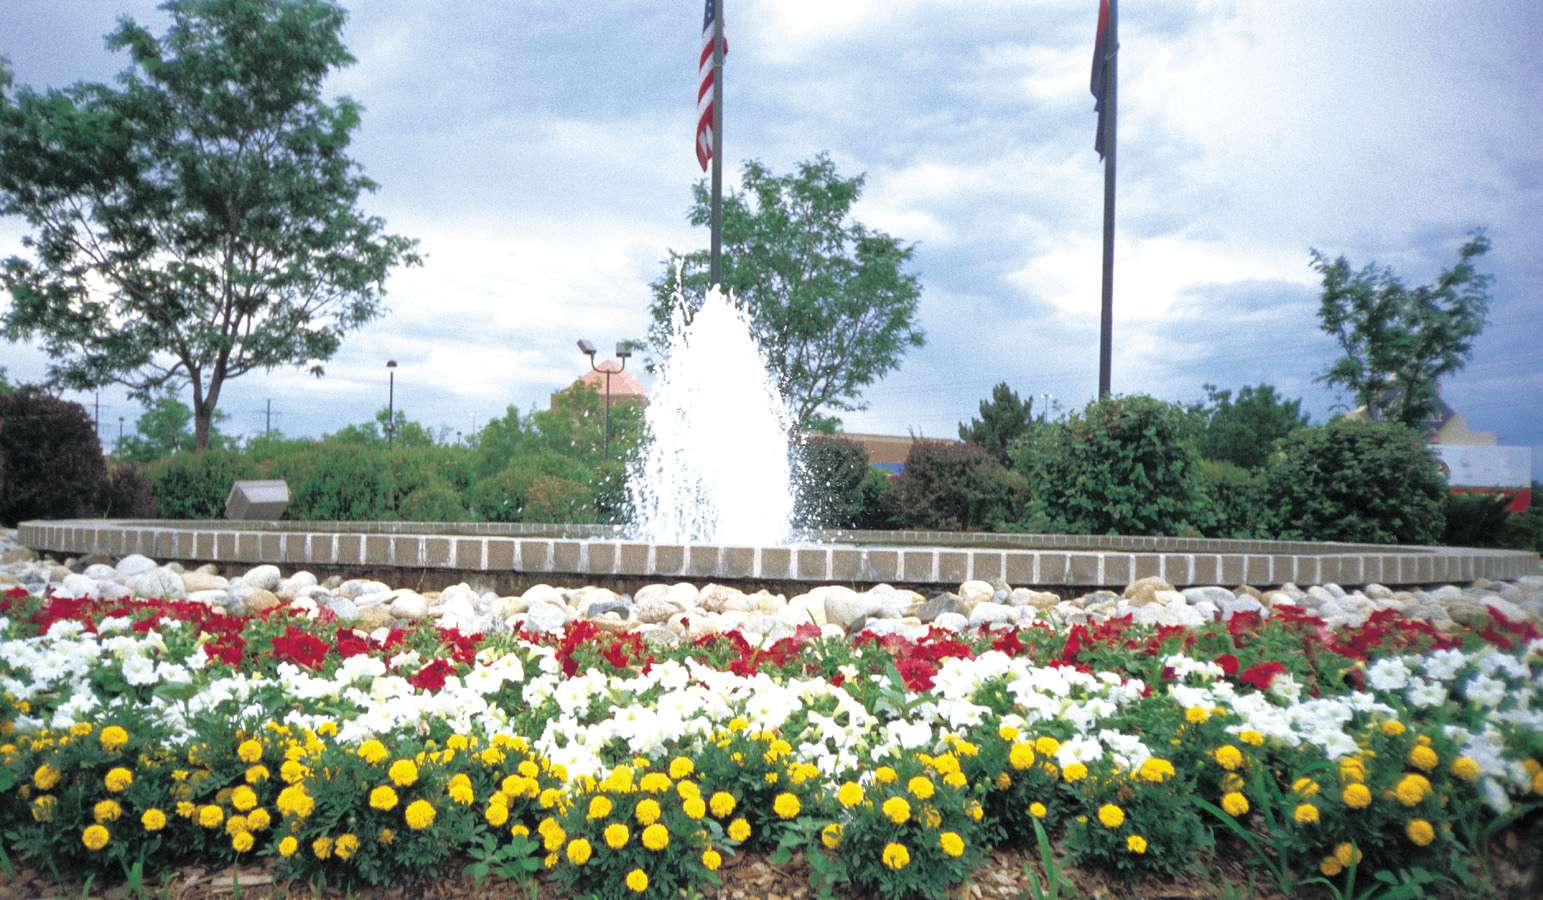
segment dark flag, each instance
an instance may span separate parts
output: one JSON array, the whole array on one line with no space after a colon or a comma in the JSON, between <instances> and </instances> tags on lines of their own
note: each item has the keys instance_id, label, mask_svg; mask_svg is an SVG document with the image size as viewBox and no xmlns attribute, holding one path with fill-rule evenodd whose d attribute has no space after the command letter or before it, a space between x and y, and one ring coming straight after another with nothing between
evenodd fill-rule
<instances>
[{"instance_id":1,"label":"dark flag","mask_svg":"<svg viewBox=\"0 0 1543 900\"><path fill-rule=\"evenodd\" d=\"M1110 10L1108 0L1100 0L1094 53L1093 57L1090 88L1095 100L1095 111L1098 115L1097 133L1094 146L1097 153L1103 159L1107 124L1107 60L1109 53L1107 30Z\"/></svg>"}]
</instances>

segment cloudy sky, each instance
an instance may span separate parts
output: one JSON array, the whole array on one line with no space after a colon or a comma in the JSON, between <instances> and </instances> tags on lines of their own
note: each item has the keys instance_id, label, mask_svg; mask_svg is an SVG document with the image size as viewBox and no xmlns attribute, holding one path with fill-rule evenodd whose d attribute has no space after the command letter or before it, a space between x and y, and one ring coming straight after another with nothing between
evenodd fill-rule
<instances>
[{"instance_id":1,"label":"cloudy sky","mask_svg":"<svg viewBox=\"0 0 1543 900\"><path fill-rule=\"evenodd\" d=\"M1391 265L1413 283L1426 282L1451 261L1469 228L1487 226L1495 247L1481 267L1496 276L1491 320L1466 371L1444 386L1447 399L1502 443L1543 447L1543 57L1536 52L1543 8L1531 0L1254 0L1147 0L1122 4L1114 390L1198 400L1207 381L1227 388L1268 381L1324 419L1343 399L1314 382L1335 352L1318 328L1309 247ZM283 432L314 436L366 418L386 401L386 358L398 359L397 403L416 419L464 432L513 404L530 409L587 366L573 343L584 336L603 346L645 333L648 287L669 251L706 246L707 233L685 223L691 183L702 175L691 152L701 0L435 0L353 0L345 41L359 61L328 84L366 107L353 155L382 187L366 204L397 232L421 239L426 265L391 277L388 314L350 338L319 381L296 370L252 374L228 385L221 402L234 433L260 432L267 399ZM1088 79L1096 0L727 0L726 178L752 157L779 171L826 150L843 173L867 173L858 219L915 243L927 344L865 393L871 408L844 418L850 431L951 435L996 382L1075 408L1096 392L1102 184ZM39 87L110 78L125 64L101 40L123 13L160 30L165 19L148 0L2 0L0 46L21 83ZM35 347L0 344L12 380L41 378L46 360ZM116 389L102 392L104 438L138 410ZM21 222L0 219L0 256L20 251Z\"/></svg>"}]
</instances>

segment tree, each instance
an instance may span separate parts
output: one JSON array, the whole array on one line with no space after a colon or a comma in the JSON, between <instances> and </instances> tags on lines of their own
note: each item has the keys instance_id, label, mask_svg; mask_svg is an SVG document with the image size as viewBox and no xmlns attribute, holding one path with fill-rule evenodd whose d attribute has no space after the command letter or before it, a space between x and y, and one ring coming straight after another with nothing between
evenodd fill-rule
<instances>
[{"instance_id":1,"label":"tree","mask_svg":"<svg viewBox=\"0 0 1543 900\"><path fill-rule=\"evenodd\" d=\"M1262 383L1257 386L1243 386L1234 400L1231 390L1220 390L1211 384L1206 384L1207 400L1196 409L1198 419L1197 450L1206 459L1228 462L1245 469L1256 469L1266 461L1275 441L1308 423L1308 416L1302 412L1300 399L1287 400L1271 385Z\"/></svg>"},{"instance_id":2,"label":"tree","mask_svg":"<svg viewBox=\"0 0 1543 900\"><path fill-rule=\"evenodd\" d=\"M0 214L22 216L33 231L22 240L33 258L11 257L0 264L0 281L14 300L2 323L10 340L40 338L50 359L50 383L83 390L118 382L143 401L159 390L191 385L196 449L205 449L224 382L255 370L298 364L318 375L345 335L380 314L386 276L397 265L418 263L415 241L385 233L382 220L363 214L356 201L375 186L345 153L360 118L359 106L345 97L329 104L319 94L328 73L353 61L339 37L346 13L331 0L171 0L171 28L159 39L127 17L108 37L109 48L128 51L130 64L114 85L84 83L41 93L25 88L10 96L9 75L0 68Z\"/></svg>"},{"instance_id":3,"label":"tree","mask_svg":"<svg viewBox=\"0 0 1543 900\"><path fill-rule=\"evenodd\" d=\"M848 218L861 192L865 177L842 178L826 155L799 164L796 174L776 176L756 160L744 163L742 188L723 199L723 283L748 313L754 335L788 405L802 427L812 427L835 412L863 409L861 389L898 366L908 347L922 346L924 335L916 320L921 287L917 276L905 270L915 247ZM708 251L700 250L684 256L684 285L678 283L673 263L654 284L651 337L657 350L665 347L678 292L687 299L687 315L698 307L708 287ZM710 222L710 197L704 183L697 183L689 219L694 226Z\"/></svg>"},{"instance_id":4,"label":"tree","mask_svg":"<svg viewBox=\"0 0 1543 900\"><path fill-rule=\"evenodd\" d=\"M189 452L195 449L195 437L192 425L193 411L177 397L174 391L163 391L144 404L145 410L137 420L135 434L124 439L114 453L115 457L132 462L148 462L168 457L179 452ZM233 442L218 432L218 426L227 418L225 413L215 410L209 432L209 446L223 450Z\"/></svg>"},{"instance_id":5,"label":"tree","mask_svg":"<svg viewBox=\"0 0 1543 900\"><path fill-rule=\"evenodd\" d=\"M1312 267L1322 275L1323 291L1319 315L1322 329L1336 338L1344 354L1318 380L1348 390L1373 421L1395 421L1424 432L1433 427L1441 411L1436 389L1441 378L1462 369L1470 356L1473 342L1486 323L1492 276L1477 273L1474 262L1491 248L1482 228L1472 232L1459 251L1458 263L1442 272L1432 284L1408 289L1391 269L1370 264L1355 272L1343 255L1332 261L1314 248Z\"/></svg>"},{"instance_id":6,"label":"tree","mask_svg":"<svg viewBox=\"0 0 1543 900\"><path fill-rule=\"evenodd\" d=\"M386 434L391 433L390 445L404 449L412 449L435 446L438 442L432 430L421 423L408 419L404 410L396 409L393 413L384 407L376 412L373 420L349 425L323 438L325 442L353 445L374 446L388 444Z\"/></svg>"},{"instance_id":7,"label":"tree","mask_svg":"<svg viewBox=\"0 0 1543 900\"><path fill-rule=\"evenodd\" d=\"M1005 381L994 386L990 399L979 402L979 417L959 426L959 435L961 440L984 447L1004 465L1012 464L1008 449L1016 439L1027 433L1032 425L1032 396L1025 400L1020 398Z\"/></svg>"}]
</instances>

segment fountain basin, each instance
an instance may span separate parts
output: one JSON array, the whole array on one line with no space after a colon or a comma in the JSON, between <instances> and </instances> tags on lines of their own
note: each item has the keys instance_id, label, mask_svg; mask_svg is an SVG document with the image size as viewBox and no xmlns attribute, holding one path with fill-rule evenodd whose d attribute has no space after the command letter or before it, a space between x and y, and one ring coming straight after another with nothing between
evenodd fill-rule
<instances>
[{"instance_id":1,"label":"fountain basin","mask_svg":"<svg viewBox=\"0 0 1543 900\"><path fill-rule=\"evenodd\" d=\"M767 547L654 543L629 538L616 526L470 523L367 522L253 522L87 519L21 522L18 541L36 551L69 555L141 553L161 561L251 565L271 563L350 577L396 575L430 589L466 580L505 590L535 583L632 585L683 580L775 587L814 583L860 585L885 583L923 588L1002 578L1014 586L1051 589L1119 587L1146 576L1159 576L1173 585L1317 583L1408 585L1511 579L1540 571L1537 553L1494 549L1190 538L1007 534L918 531L827 531L810 534L811 543Z\"/></svg>"}]
</instances>

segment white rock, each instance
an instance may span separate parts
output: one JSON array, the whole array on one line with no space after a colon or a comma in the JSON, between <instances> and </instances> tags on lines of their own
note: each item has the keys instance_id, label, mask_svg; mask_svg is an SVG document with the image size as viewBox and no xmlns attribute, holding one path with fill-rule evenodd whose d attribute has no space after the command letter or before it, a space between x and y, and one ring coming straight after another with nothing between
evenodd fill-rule
<instances>
[{"instance_id":1,"label":"white rock","mask_svg":"<svg viewBox=\"0 0 1543 900\"><path fill-rule=\"evenodd\" d=\"M658 624L668 621L672 616L687 611L664 595L655 594L648 599L636 603L634 607L634 616L640 623L649 624Z\"/></svg>"},{"instance_id":2,"label":"white rock","mask_svg":"<svg viewBox=\"0 0 1543 900\"><path fill-rule=\"evenodd\" d=\"M192 591L188 593L187 600L198 602L211 607L224 607L230 605L234 599L225 589L203 589L205 590Z\"/></svg>"},{"instance_id":3,"label":"white rock","mask_svg":"<svg viewBox=\"0 0 1543 900\"><path fill-rule=\"evenodd\" d=\"M937 627L952 631L957 632L967 627L969 623L965 616L958 613L946 612L938 615L931 624Z\"/></svg>"},{"instance_id":4,"label":"white rock","mask_svg":"<svg viewBox=\"0 0 1543 900\"><path fill-rule=\"evenodd\" d=\"M83 574L97 580L107 579L111 579L115 580L121 577L115 568L99 563L90 566L86 568Z\"/></svg>"},{"instance_id":5,"label":"white rock","mask_svg":"<svg viewBox=\"0 0 1543 900\"><path fill-rule=\"evenodd\" d=\"M396 593L390 604L389 609L392 615L398 618L413 620L420 620L427 614L428 602L426 598L415 592L407 590L403 590Z\"/></svg>"},{"instance_id":6,"label":"white rock","mask_svg":"<svg viewBox=\"0 0 1543 900\"><path fill-rule=\"evenodd\" d=\"M666 594L665 598L683 610L689 610L697 608L701 605L700 593L697 587L691 583L681 582L670 586Z\"/></svg>"},{"instance_id":7,"label":"white rock","mask_svg":"<svg viewBox=\"0 0 1543 900\"><path fill-rule=\"evenodd\" d=\"M97 595L99 599L106 601L112 601L128 599L132 596L132 591L125 585L114 581L102 580L97 582Z\"/></svg>"},{"instance_id":8,"label":"white rock","mask_svg":"<svg viewBox=\"0 0 1543 900\"><path fill-rule=\"evenodd\" d=\"M966 607L973 607L976 603L992 602L995 590L988 582L977 580L962 582L958 591L959 598Z\"/></svg>"},{"instance_id":9,"label":"white rock","mask_svg":"<svg viewBox=\"0 0 1543 900\"><path fill-rule=\"evenodd\" d=\"M283 601L270 591L263 589L251 589L250 593L241 601L244 605L247 612L253 614L260 613L279 606ZM300 598L305 601L312 604L310 608L315 608L315 601L311 598Z\"/></svg>"},{"instance_id":10,"label":"white rock","mask_svg":"<svg viewBox=\"0 0 1543 900\"><path fill-rule=\"evenodd\" d=\"M882 602L875 595L878 589L862 594L843 586L834 585L820 587L810 592L810 596L820 593L826 620L830 623L849 628L857 622L879 611Z\"/></svg>"},{"instance_id":11,"label":"white rock","mask_svg":"<svg viewBox=\"0 0 1543 900\"><path fill-rule=\"evenodd\" d=\"M1220 586L1201 586L1184 589L1181 593L1189 604L1196 604L1202 601L1208 601L1217 607L1224 602L1231 601L1235 596L1232 591Z\"/></svg>"},{"instance_id":12,"label":"white rock","mask_svg":"<svg viewBox=\"0 0 1543 900\"><path fill-rule=\"evenodd\" d=\"M185 588L190 595L213 590L223 591L229 587L229 582L226 578L199 571L185 572L181 576Z\"/></svg>"},{"instance_id":13,"label":"white rock","mask_svg":"<svg viewBox=\"0 0 1543 900\"><path fill-rule=\"evenodd\" d=\"M274 592L278 590L282 580L280 571L277 566L269 564L255 566L242 575L240 580L254 587Z\"/></svg>"},{"instance_id":14,"label":"white rock","mask_svg":"<svg viewBox=\"0 0 1543 900\"><path fill-rule=\"evenodd\" d=\"M1017 624L1019 613L1018 608L1004 604L988 601L977 602L971 610L967 621L971 626L1006 624Z\"/></svg>"},{"instance_id":15,"label":"white rock","mask_svg":"<svg viewBox=\"0 0 1543 900\"><path fill-rule=\"evenodd\" d=\"M647 601L662 598L669 592L671 586L658 583L654 583L643 586L634 593L634 601L637 606Z\"/></svg>"},{"instance_id":16,"label":"white rock","mask_svg":"<svg viewBox=\"0 0 1543 900\"><path fill-rule=\"evenodd\" d=\"M116 574L126 578L156 569L157 565L154 561L140 554L131 554L122 558L115 567Z\"/></svg>"},{"instance_id":17,"label":"white rock","mask_svg":"<svg viewBox=\"0 0 1543 900\"><path fill-rule=\"evenodd\" d=\"M126 580L126 585L135 597L152 598L181 599L186 593L180 576L164 569L156 568L129 576Z\"/></svg>"},{"instance_id":18,"label":"white rock","mask_svg":"<svg viewBox=\"0 0 1543 900\"><path fill-rule=\"evenodd\" d=\"M1168 606L1182 606L1186 604L1186 596L1181 592L1174 590L1157 590L1153 592L1153 602Z\"/></svg>"},{"instance_id":19,"label":"white rock","mask_svg":"<svg viewBox=\"0 0 1543 900\"><path fill-rule=\"evenodd\" d=\"M64 578L59 592L73 598L89 598L94 599L98 597L98 581L94 578L79 574L72 573Z\"/></svg>"},{"instance_id":20,"label":"white rock","mask_svg":"<svg viewBox=\"0 0 1543 900\"><path fill-rule=\"evenodd\" d=\"M1037 610L1048 610L1061 600L1055 593L1019 588L1012 591L1009 596L1008 604L1019 607L1031 607Z\"/></svg>"},{"instance_id":21,"label":"white rock","mask_svg":"<svg viewBox=\"0 0 1543 900\"><path fill-rule=\"evenodd\" d=\"M562 591L555 587L544 583L539 583L530 587L522 594L522 598L529 604L534 604L538 602L566 606L566 600Z\"/></svg>"}]
</instances>

